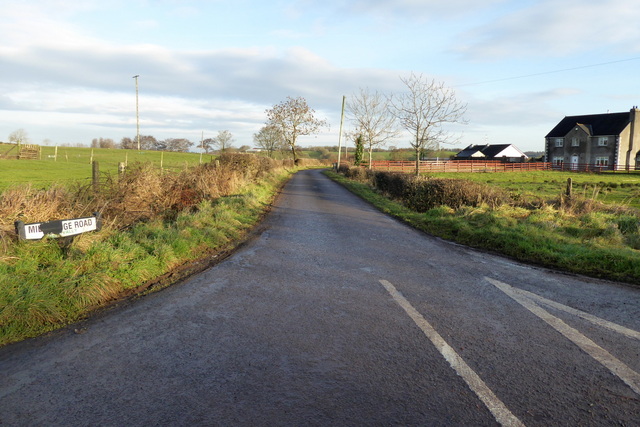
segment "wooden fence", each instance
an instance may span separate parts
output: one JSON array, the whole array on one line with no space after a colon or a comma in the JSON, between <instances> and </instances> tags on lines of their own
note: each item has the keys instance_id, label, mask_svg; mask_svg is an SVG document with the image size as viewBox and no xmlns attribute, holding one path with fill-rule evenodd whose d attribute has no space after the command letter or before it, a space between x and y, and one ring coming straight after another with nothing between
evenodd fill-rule
<instances>
[{"instance_id":1,"label":"wooden fence","mask_svg":"<svg viewBox=\"0 0 640 427\"><path fill-rule=\"evenodd\" d=\"M592 173L611 172L621 172L638 173L640 170L635 166L602 165L575 163L564 163L560 164L552 164L551 169L556 171L575 172L588 172Z\"/></svg>"},{"instance_id":2,"label":"wooden fence","mask_svg":"<svg viewBox=\"0 0 640 427\"><path fill-rule=\"evenodd\" d=\"M551 170L551 164L546 162L529 162L515 163L496 161L459 161L452 160L448 161L420 161L420 173L459 172L500 172L523 171L532 171ZM401 172L414 172L416 164L415 161L389 161L379 160L372 162L372 169ZM363 167L367 167L366 163Z\"/></svg>"},{"instance_id":3,"label":"wooden fence","mask_svg":"<svg viewBox=\"0 0 640 427\"><path fill-rule=\"evenodd\" d=\"M18 157L20 159L27 159L36 160L40 158L40 146L37 145L27 144L20 145L20 149Z\"/></svg>"},{"instance_id":4,"label":"wooden fence","mask_svg":"<svg viewBox=\"0 0 640 427\"><path fill-rule=\"evenodd\" d=\"M7 159L31 159L36 160L40 158L40 146L31 144L10 144L2 143L0 146L0 158Z\"/></svg>"}]
</instances>

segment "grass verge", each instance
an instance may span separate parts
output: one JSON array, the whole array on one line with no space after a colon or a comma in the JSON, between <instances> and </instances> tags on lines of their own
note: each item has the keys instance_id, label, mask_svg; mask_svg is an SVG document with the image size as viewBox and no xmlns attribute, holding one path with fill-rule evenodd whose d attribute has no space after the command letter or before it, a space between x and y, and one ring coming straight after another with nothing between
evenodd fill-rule
<instances>
[{"instance_id":1,"label":"grass verge","mask_svg":"<svg viewBox=\"0 0 640 427\"><path fill-rule=\"evenodd\" d=\"M445 205L438 206L421 213L412 210L400 203L385 197L365 182L350 179L329 170L327 175L357 195L371 203L383 212L393 216L418 229L444 239L507 256L517 260L563 271L640 285L640 223L637 216L624 209L618 212L613 209L602 211L591 209L583 210L560 208L548 204L524 207L508 204L491 207L486 204L475 206L463 206L453 209Z\"/></svg>"},{"instance_id":2,"label":"grass verge","mask_svg":"<svg viewBox=\"0 0 640 427\"><path fill-rule=\"evenodd\" d=\"M124 230L106 226L101 232L79 235L68 250L63 249L55 239L46 239L39 241L17 241L0 256L0 346L36 336L82 319L92 311L113 301L148 288L150 284L159 283L158 278L197 260L202 260L232 247L245 237L267 211L279 189L294 171L281 168L244 187L235 194L202 200L195 206L182 211L170 220L162 215L134 223Z\"/></svg>"}]
</instances>

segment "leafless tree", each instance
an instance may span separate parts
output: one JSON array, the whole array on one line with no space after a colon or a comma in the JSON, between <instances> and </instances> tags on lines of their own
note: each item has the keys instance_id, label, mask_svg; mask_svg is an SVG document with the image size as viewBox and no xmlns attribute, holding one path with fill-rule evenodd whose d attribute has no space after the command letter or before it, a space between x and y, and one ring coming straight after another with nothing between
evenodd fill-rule
<instances>
[{"instance_id":1,"label":"leafless tree","mask_svg":"<svg viewBox=\"0 0 640 427\"><path fill-rule=\"evenodd\" d=\"M390 100L391 110L403 128L409 132L412 136L410 143L416 154L416 176L420 171L420 154L425 149L437 149L438 145L446 140L448 135L443 125L449 123L466 123L463 117L466 111L467 105L458 101L453 90L444 86L444 83L428 79L421 74L411 73L410 77L400 79L406 85L407 91L394 96Z\"/></svg>"},{"instance_id":2,"label":"leafless tree","mask_svg":"<svg viewBox=\"0 0 640 427\"><path fill-rule=\"evenodd\" d=\"M283 137L278 127L273 125L267 125L262 127L259 132L253 135L253 138L257 146L261 148L266 151L269 157L273 157L273 153L281 147L283 143Z\"/></svg>"},{"instance_id":3,"label":"leafless tree","mask_svg":"<svg viewBox=\"0 0 640 427\"><path fill-rule=\"evenodd\" d=\"M277 127L281 134L283 140L290 148L295 162L297 159L296 144L298 136L314 134L322 127L327 126L326 120L321 120L315 117L315 110L311 109L303 97L299 97L295 98L287 97L287 100L275 105L266 111L268 122L265 124Z\"/></svg>"},{"instance_id":4,"label":"leafless tree","mask_svg":"<svg viewBox=\"0 0 640 427\"><path fill-rule=\"evenodd\" d=\"M119 147L122 149L132 149L136 148L136 141L135 141L128 137L123 137L119 143Z\"/></svg>"},{"instance_id":5,"label":"leafless tree","mask_svg":"<svg viewBox=\"0 0 640 427\"><path fill-rule=\"evenodd\" d=\"M205 154L209 154L212 150L214 145L214 139L212 138L206 138L202 140L201 144L201 148L203 148L205 152Z\"/></svg>"},{"instance_id":6,"label":"leafless tree","mask_svg":"<svg viewBox=\"0 0 640 427\"><path fill-rule=\"evenodd\" d=\"M106 139L100 138L99 145L100 148L105 148L112 149L116 147L116 144L114 140L110 138L104 138Z\"/></svg>"},{"instance_id":7,"label":"leafless tree","mask_svg":"<svg viewBox=\"0 0 640 427\"><path fill-rule=\"evenodd\" d=\"M352 95L347 103L347 110L351 121L357 129L354 135L361 135L369 156L369 168L371 168L373 149L382 147L389 141L399 136L399 132L396 126L397 122L389 107L389 98L376 91L371 93L368 89L361 89L359 93Z\"/></svg>"},{"instance_id":8,"label":"leafless tree","mask_svg":"<svg viewBox=\"0 0 640 427\"><path fill-rule=\"evenodd\" d=\"M112 138L105 138L99 137L101 138L93 138L91 143L91 147L94 148L115 148L116 145Z\"/></svg>"},{"instance_id":9,"label":"leafless tree","mask_svg":"<svg viewBox=\"0 0 640 427\"><path fill-rule=\"evenodd\" d=\"M162 141L162 143L167 151L180 152L187 152L194 143L185 138L169 138Z\"/></svg>"},{"instance_id":10,"label":"leafless tree","mask_svg":"<svg viewBox=\"0 0 640 427\"><path fill-rule=\"evenodd\" d=\"M19 146L22 144L27 144L31 141L30 140L27 133L24 129L20 128L13 132L8 135L9 142L17 144Z\"/></svg>"},{"instance_id":11,"label":"leafless tree","mask_svg":"<svg viewBox=\"0 0 640 427\"><path fill-rule=\"evenodd\" d=\"M150 135L140 135L140 148L143 150L158 150L158 145L159 143L156 138ZM137 136L132 138L123 137L120 143L120 148L125 149L138 149L137 140Z\"/></svg>"},{"instance_id":12,"label":"leafless tree","mask_svg":"<svg viewBox=\"0 0 640 427\"><path fill-rule=\"evenodd\" d=\"M220 152L223 152L231 147L232 142L234 142L233 135L227 130L222 130L224 131L219 131L217 136L211 139L211 142L213 146L217 147Z\"/></svg>"}]
</instances>

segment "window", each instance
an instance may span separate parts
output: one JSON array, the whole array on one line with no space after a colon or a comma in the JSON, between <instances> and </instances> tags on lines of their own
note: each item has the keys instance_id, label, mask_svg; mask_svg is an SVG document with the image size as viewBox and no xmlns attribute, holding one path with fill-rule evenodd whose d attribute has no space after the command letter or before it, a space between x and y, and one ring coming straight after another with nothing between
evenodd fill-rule
<instances>
[{"instance_id":1,"label":"window","mask_svg":"<svg viewBox=\"0 0 640 427\"><path fill-rule=\"evenodd\" d=\"M553 165L562 166L564 162L564 157L553 157Z\"/></svg>"},{"instance_id":2,"label":"window","mask_svg":"<svg viewBox=\"0 0 640 427\"><path fill-rule=\"evenodd\" d=\"M598 137L598 146L607 146L608 144L608 137Z\"/></svg>"},{"instance_id":3,"label":"window","mask_svg":"<svg viewBox=\"0 0 640 427\"><path fill-rule=\"evenodd\" d=\"M564 138L556 138L555 141L555 147L563 147L564 143Z\"/></svg>"},{"instance_id":4,"label":"window","mask_svg":"<svg viewBox=\"0 0 640 427\"><path fill-rule=\"evenodd\" d=\"M572 138L571 146L575 147L579 146L580 142L579 138L575 137Z\"/></svg>"},{"instance_id":5,"label":"window","mask_svg":"<svg viewBox=\"0 0 640 427\"><path fill-rule=\"evenodd\" d=\"M609 164L609 158L607 157L596 157L595 161L595 165L598 166L608 166Z\"/></svg>"}]
</instances>

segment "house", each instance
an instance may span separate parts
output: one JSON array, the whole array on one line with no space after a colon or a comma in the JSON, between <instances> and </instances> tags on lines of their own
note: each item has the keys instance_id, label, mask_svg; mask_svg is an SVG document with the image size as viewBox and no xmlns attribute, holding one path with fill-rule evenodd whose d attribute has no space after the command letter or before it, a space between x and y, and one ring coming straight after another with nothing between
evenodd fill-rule
<instances>
[{"instance_id":1,"label":"house","mask_svg":"<svg viewBox=\"0 0 640 427\"><path fill-rule=\"evenodd\" d=\"M496 160L508 162L523 162L528 158L525 154L512 144L499 144L491 145L488 144L484 145L471 145L455 155L454 160Z\"/></svg>"},{"instance_id":2,"label":"house","mask_svg":"<svg viewBox=\"0 0 640 427\"><path fill-rule=\"evenodd\" d=\"M546 161L550 162L557 167L564 167L568 165L570 169L603 168L615 170L626 169L637 169L640 165L640 112L636 106L627 112L574 116L568 116L561 120L545 137L545 151Z\"/></svg>"}]
</instances>

